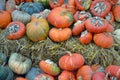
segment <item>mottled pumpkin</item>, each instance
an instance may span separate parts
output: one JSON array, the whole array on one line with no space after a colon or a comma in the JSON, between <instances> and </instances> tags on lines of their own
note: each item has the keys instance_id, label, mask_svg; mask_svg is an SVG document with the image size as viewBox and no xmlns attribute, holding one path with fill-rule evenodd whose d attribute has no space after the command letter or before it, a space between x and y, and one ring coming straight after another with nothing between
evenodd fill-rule
<instances>
[{"instance_id":1,"label":"mottled pumpkin","mask_svg":"<svg viewBox=\"0 0 120 80\"><path fill-rule=\"evenodd\" d=\"M45 40L47 38L49 31L49 25L46 19L40 18L42 19L34 19L29 23L26 25L26 31L27 37L31 40L35 42L42 40Z\"/></svg>"},{"instance_id":2,"label":"mottled pumpkin","mask_svg":"<svg viewBox=\"0 0 120 80\"><path fill-rule=\"evenodd\" d=\"M91 80L92 79L92 75L93 73L91 67L87 65L85 65L83 66L78 69L76 77L77 77L77 80Z\"/></svg>"},{"instance_id":3,"label":"mottled pumpkin","mask_svg":"<svg viewBox=\"0 0 120 80\"><path fill-rule=\"evenodd\" d=\"M47 74L38 74L40 75L36 76L34 80L54 80L56 79L52 76Z\"/></svg>"},{"instance_id":4,"label":"mottled pumpkin","mask_svg":"<svg viewBox=\"0 0 120 80\"><path fill-rule=\"evenodd\" d=\"M59 29L57 28L53 28L49 31L49 35L50 39L56 42L63 42L69 39L72 34L71 29L69 28L62 28L64 29L60 28ZM64 35L63 36L63 34L64 34Z\"/></svg>"},{"instance_id":5,"label":"mottled pumpkin","mask_svg":"<svg viewBox=\"0 0 120 80\"><path fill-rule=\"evenodd\" d=\"M45 8L49 8L49 0L32 0L35 2L41 3Z\"/></svg>"},{"instance_id":6,"label":"mottled pumpkin","mask_svg":"<svg viewBox=\"0 0 120 80\"><path fill-rule=\"evenodd\" d=\"M58 76L58 80L76 80L75 77L75 76L72 72L68 71L62 71L60 75Z\"/></svg>"},{"instance_id":7,"label":"mottled pumpkin","mask_svg":"<svg viewBox=\"0 0 120 80\"><path fill-rule=\"evenodd\" d=\"M43 71L39 68L33 67L25 74L25 78L27 78L29 80L34 80L36 76L43 73Z\"/></svg>"},{"instance_id":8,"label":"mottled pumpkin","mask_svg":"<svg viewBox=\"0 0 120 80\"><path fill-rule=\"evenodd\" d=\"M20 3L27 2L32 2L34 0L15 0L15 2L18 6Z\"/></svg>"},{"instance_id":9,"label":"mottled pumpkin","mask_svg":"<svg viewBox=\"0 0 120 80\"><path fill-rule=\"evenodd\" d=\"M70 26L70 24L71 26L74 20L73 15L73 14L65 9L66 8L58 7L53 9L52 9L48 16L48 19L49 23L53 25L54 27L59 28L65 28Z\"/></svg>"},{"instance_id":10,"label":"mottled pumpkin","mask_svg":"<svg viewBox=\"0 0 120 80\"><path fill-rule=\"evenodd\" d=\"M0 22L0 28L6 28L7 26L11 21L11 14L9 12L5 11L0 11L0 19L1 17Z\"/></svg>"},{"instance_id":11,"label":"mottled pumpkin","mask_svg":"<svg viewBox=\"0 0 120 80\"><path fill-rule=\"evenodd\" d=\"M27 13L23 11L15 10L11 13L12 16L12 20L15 21L19 21L25 24L28 24L26 23L30 22L31 18L31 16ZM18 17L19 17L19 18L18 19Z\"/></svg>"},{"instance_id":12,"label":"mottled pumpkin","mask_svg":"<svg viewBox=\"0 0 120 80\"><path fill-rule=\"evenodd\" d=\"M7 39L14 40L22 38L24 36L25 32L26 31L25 26L22 22L16 21L12 22L7 26L5 33L5 36Z\"/></svg>"},{"instance_id":13,"label":"mottled pumpkin","mask_svg":"<svg viewBox=\"0 0 120 80\"><path fill-rule=\"evenodd\" d=\"M25 12L31 15L34 13L38 13L44 10L44 8L42 4L41 3L29 2L25 2L27 3L23 3L20 7L20 10Z\"/></svg>"},{"instance_id":14,"label":"mottled pumpkin","mask_svg":"<svg viewBox=\"0 0 120 80\"><path fill-rule=\"evenodd\" d=\"M20 54L16 53L12 53L9 59L8 64L11 70L16 73L19 74L24 74L28 72L31 67L32 63L32 61L28 58Z\"/></svg>"},{"instance_id":15,"label":"mottled pumpkin","mask_svg":"<svg viewBox=\"0 0 120 80\"><path fill-rule=\"evenodd\" d=\"M0 10L5 10L6 0L0 0Z\"/></svg>"},{"instance_id":16,"label":"mottled pumpkin","mask_svg":"<svg viewBox=\"0 0 120 80\"><path fill-rule=\"evenodd\" d=\"M85 61L84 57L80 54L78 53L73 53L73 54L69 52L65 52L68 53L60 57L59 62L60 69L61 68L65 70L75 70L81 67L81 65L82 67Z\"/></svg>"},{"instance_id":17,"label":"mottled pumpkin","mask_svg":"<svg viewBox=\"0 0 120 80\"><path fill-rule=\"evenodd\" d=\"M92 33L97 33L106 32L106 30L108 26L109 22L108 24L108 21L103 18L97 17L93 17L88 19L85 21L85 26L88 31Z\"/></svg>"},{"instance_id":18,"label":"mottled pumpkin","mask_svg":"<svg viewBox=\"0 0 120 80\"><path fill-rule=\"evenodd\" d=\"M39 65L40 69L41 69L46 73L50 75L56 76L57 75L60 73L60 68L57 66L58 65L49 59L45 60L41 60L39 63Z\"/></svg>"},{"instance_id":19,"label":"mottled pumpkin","mask_svg":"<svg viewBox=\"0 0 120 80\"><path fill-rule=\"evenodd\" d=\"M79 42L82 44L89 44L92 40L92 33L87 31L88 30L86 30L82 32L79 38Z\"/></svg>"},{"instance_id":20,"label":"mottled pumpkin","mask_svg":"<svg viewBox=\"0 0 120 80\"><path fill-rule=\"evenodd\" d=\"M16 5L15 0L8 0L6 3L6 11L10 12L11 14L15 9L16 11Z\"/></svg>"},{"instance_id":21,"label":"mottled pumpkin","mask_svg":"<svg viewBox=\"0 0 120 80\"><path fill-rule=\"evenodd\" d=\"M94 34L93 39L96 45L101 47L104 48L109 48L113 45L114 39L113 41L113 36L109 33L101 33L97 34Z\"/></svg>"}]
</instances>

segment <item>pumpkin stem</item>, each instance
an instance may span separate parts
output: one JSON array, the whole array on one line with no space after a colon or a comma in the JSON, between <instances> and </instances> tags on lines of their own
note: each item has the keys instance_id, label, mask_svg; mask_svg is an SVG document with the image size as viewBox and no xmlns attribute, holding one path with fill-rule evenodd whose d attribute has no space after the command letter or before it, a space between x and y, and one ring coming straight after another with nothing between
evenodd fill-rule
<instances>
[{"instance_id":1,"label":"pumpkin stem","mask_svg":"<svg viewBox=\"0 0 120 80\"><path fill-rule=\"evenodd\" d=\"M72 53L69 51L64 51L71 56L72 56Z\"/></svg>"}]
</instances>

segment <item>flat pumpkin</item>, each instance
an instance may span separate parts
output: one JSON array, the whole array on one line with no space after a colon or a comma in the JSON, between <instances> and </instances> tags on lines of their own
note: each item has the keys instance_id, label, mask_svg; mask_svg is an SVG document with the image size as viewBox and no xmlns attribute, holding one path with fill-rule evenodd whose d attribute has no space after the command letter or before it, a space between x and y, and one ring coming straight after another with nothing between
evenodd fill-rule
<instances>
[{"instance_id":1,"label":"flat pumpkin","mask_svg":"<svg viewBox=\"0 0 120 80\"><path fill-rule=\"evenodd\" d=\"M53 9L52 9L48 16L48 22L54 26L54 27L59 28L66 28L70 26L70 24L71 26L74 20L73 15L73 14L65 9L66 8L58 7Z\"/></svg>"}]
</instances>

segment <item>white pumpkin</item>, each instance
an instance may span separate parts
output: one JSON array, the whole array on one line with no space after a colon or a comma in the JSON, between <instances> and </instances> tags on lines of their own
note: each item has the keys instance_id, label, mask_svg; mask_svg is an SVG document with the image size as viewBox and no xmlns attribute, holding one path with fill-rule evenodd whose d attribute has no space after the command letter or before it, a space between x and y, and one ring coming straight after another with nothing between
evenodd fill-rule
<instances>
[{"instance_id":1,"label":"white pumpkin","mask_svg":"<svg viewBox=\"0 0 120 80\"><path fill-rule=\"evenodd\" d=\"M120 44L120 29L116 29L113 33L113 37L114 37L116 43Z\"/></svg>"}]
</instances>

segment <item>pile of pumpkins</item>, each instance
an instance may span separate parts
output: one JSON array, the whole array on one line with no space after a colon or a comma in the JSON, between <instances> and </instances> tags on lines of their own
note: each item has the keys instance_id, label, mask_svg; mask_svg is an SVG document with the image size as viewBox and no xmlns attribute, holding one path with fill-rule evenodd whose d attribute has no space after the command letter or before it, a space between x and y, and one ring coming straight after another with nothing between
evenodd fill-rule
<instances>
[{"instance_id":1,"label":"pile of pumpkins","mask_svg":"<svg viewBox=\"0 0 120 80\"><path fill-rule=\"evenodd\" d=\"M34 67L32 67L32 62L29 58L24 56L19 53L12 53L12 56L11 54L9 59L7 59L5 53L0 53L0 80L119 80L120 78L120 66L114 65L110 65L105 68L98 64L89 65L85 64L85 60L83 56L79 53L72 53L68 51L66 51L64 55L60 57L57 63L54 63L51 59L41 60L38 65L40 66L38 68ZM14 75L17 74L17 75L15 78ZM24 78L23 76L24 74Z\"/></svg>"}]
</instances>

